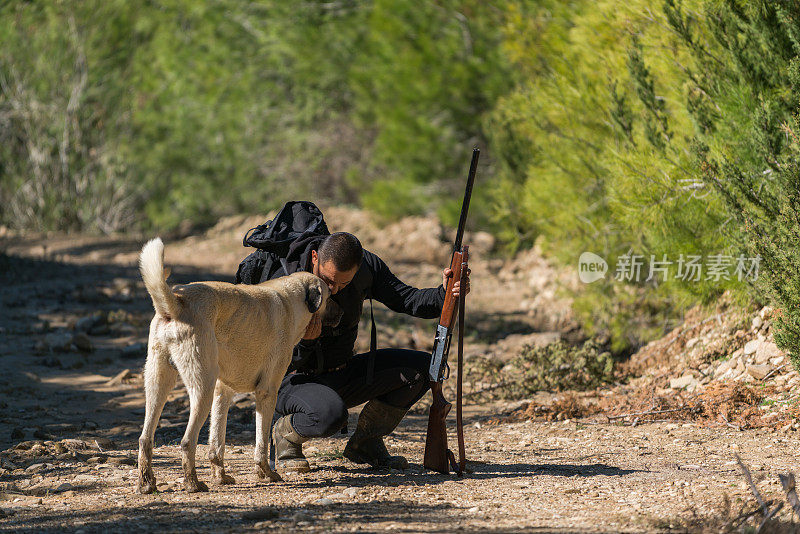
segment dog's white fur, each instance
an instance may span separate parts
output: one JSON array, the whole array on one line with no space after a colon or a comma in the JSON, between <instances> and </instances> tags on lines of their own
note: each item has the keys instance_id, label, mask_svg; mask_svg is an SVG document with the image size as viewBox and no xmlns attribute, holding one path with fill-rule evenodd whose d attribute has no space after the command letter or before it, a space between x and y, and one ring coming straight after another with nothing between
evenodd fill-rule
<instances>
[{"instance_id":1,"label":"dog's white fur","mask_svg":"<svg viewBox=\"0 0 800 534\"><path fill-rule=\"evenodd\" d=\"M144 425L139 442L139 476L137 491L148 494L157 488L151 464L154 433L168 394L173 388L179 373L189 395L190 405L189 421L181 442L185 489L190 492L207 490L207 486L196 478L195 455L200 429L211 411L209 450L213 481L224 484L234 483L233 478L225 474L223 463L227 414L234 392L254 392L256 401L256 435L255 460L259 479L281 480L268 464L268 437L280 383L290 362L293 348L302 337L313 315L312 311L323 313L331 291L322 280L312 274L303 272L254 285L236 285L220 282L197 282L169 289L163 264L164 246L160 238L154 238L143 247L140 257L140 271L155 308L155 315L151 323L144 375L146 401Z\"/></svg>"}]
</instances>

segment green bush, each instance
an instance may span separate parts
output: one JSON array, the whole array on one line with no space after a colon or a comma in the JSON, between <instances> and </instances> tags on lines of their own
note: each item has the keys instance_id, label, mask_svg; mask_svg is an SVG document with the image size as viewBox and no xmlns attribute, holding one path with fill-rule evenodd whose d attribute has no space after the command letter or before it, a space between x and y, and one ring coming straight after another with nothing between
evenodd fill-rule
<instances>
[{"instance_id":1,"label":"green bush","mask_svg":"<svg viewBox=\"0 0 800 534\"><path fill-rule=\"evenodd\" d=\"M364 204L388 217L438 210L463 181L463 168L473 144L485 144L481 119L508 85L507 67L499 48L501 12L477 0L418 1L387 0L289 3L275 0L255 2L174 0L158 3L133 3L122 0L43 2L15 0L0 7L0 223L25 228L111 232L132 228L170 229L186 218L203 224L227 213L268 211L298 196L325 203Z\"/></svg>"}]
</instances>

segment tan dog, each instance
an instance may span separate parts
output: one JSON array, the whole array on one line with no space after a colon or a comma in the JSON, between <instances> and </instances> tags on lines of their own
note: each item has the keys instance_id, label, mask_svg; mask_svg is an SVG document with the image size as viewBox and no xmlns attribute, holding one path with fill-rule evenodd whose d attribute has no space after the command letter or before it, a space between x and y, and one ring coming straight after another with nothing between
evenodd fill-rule
<instances>
[{"instance_id":1,"label":"tan dog","mask_svg":"<svg viewBox=\"0 0 800 534\"><path fill-rule=\"evenodd\" d=\"M233 478L225 474L223 462L227 414L234 392L254 392L256 409L256 435L255 460L259 479L281 480L279 475L270 469L268 461L268 438L279 386L290 362L293 348L299 342L314 313L324 313L331 291L321 279L309 273L301 272L255 285L237 285L221 282L200 282L168 288L163 261L164 243L157 237L143 247L140 257L140 271L155 308L155 315L151 323L144 375L146 403L144 424L139 444L137 492L150 493L156 489L156 480L151 466L154 433L168 394L173 388L179 373L189 395L190 403L189 421L181 442L184 485L187 492L208 491L207 486L196 478L195 455L199 431L211 411L209 455L214 483L233 484Z\"/></svg>"}]
</instances>

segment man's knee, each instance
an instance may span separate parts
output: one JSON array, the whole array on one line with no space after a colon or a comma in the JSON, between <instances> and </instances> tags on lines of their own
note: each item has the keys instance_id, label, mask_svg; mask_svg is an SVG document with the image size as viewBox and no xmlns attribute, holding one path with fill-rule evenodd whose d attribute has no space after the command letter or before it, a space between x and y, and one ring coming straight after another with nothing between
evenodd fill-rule
<instances>
[{"instance_id":1,"label":"man's knee","mask_svg":"<svg viewBox=\"0 0 800 534\"><path fill-rule=\"evenodd\" d=\"M313 438L328 437L333 435L344 427L347 422L348 412L344 403L340 398L333 402L333 399L327 399L327 402L315 408L315 412L307 414L309 424L305 425L301 428L296 428L297 432L306 437Z\"/></svg>"},{"instance_id":2,"label":"man's knee","mask_svg":"<svg viewBox=\"0 0 800 534\"><path fill-rule=\"evenodd\" d=\"M399 363L404 367L414 369L420 379L425 379L428 377L432 356L430 353L416 350L403 350L402 359Z\"/></svg>"}]
</instances>

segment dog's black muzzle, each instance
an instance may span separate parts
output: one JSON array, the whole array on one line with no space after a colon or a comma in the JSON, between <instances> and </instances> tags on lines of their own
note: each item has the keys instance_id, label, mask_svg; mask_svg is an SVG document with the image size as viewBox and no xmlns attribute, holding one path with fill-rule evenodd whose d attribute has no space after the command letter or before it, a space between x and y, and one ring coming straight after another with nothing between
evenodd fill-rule
<instances>
[{"instance_id":1,"label":"dog's black muzzle","mask_svg":"<svg viewBox=\"0 0 800 534\"><path fill-rule=\"evenodd\" d=\"M329 298L322 318L322 325L334 328L338 326L343 316L344 312L341 306L332 299Z\"/></svg>"}]
</instances>

